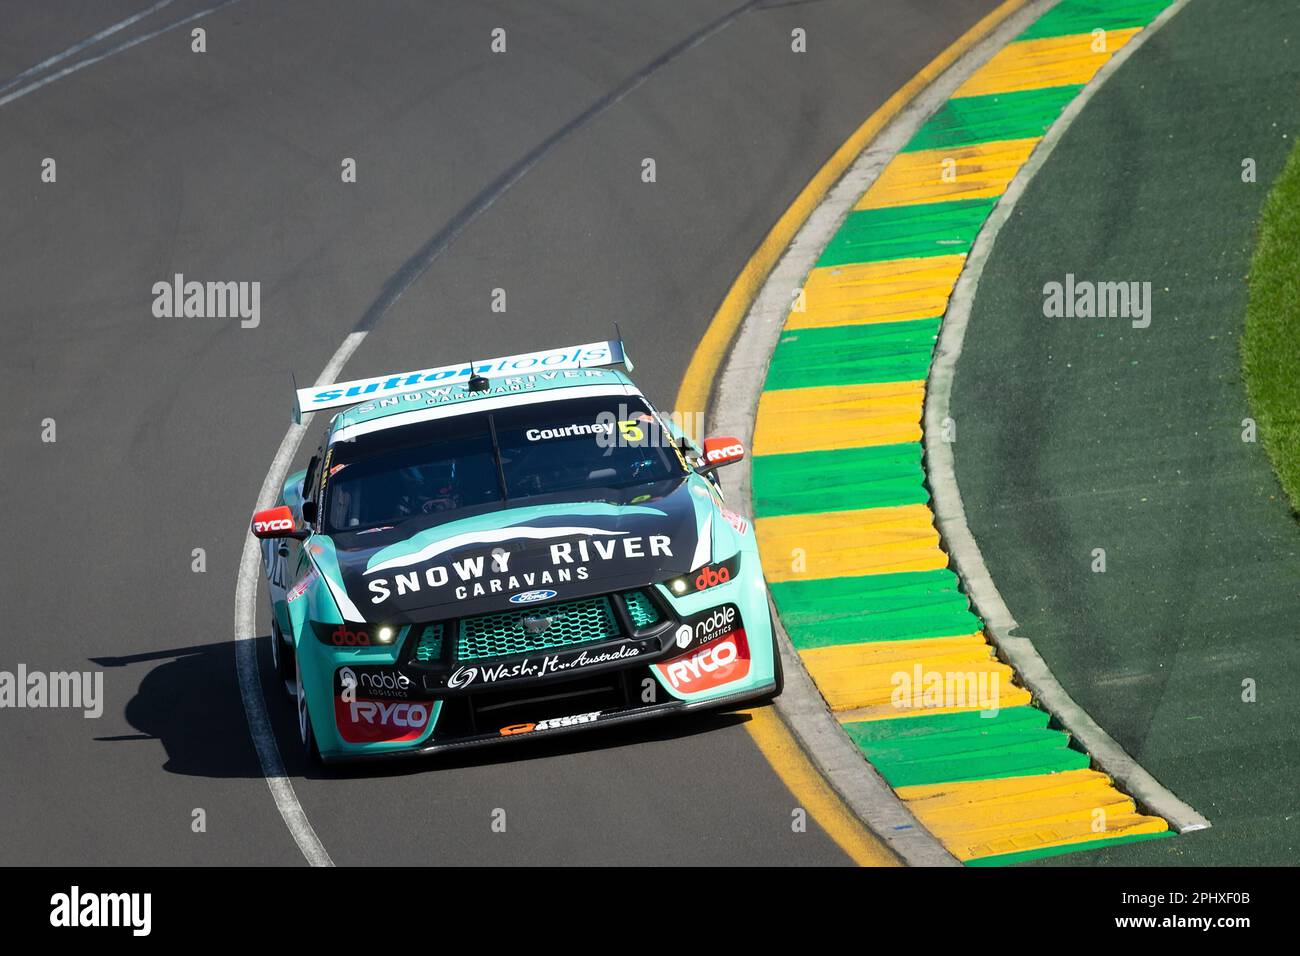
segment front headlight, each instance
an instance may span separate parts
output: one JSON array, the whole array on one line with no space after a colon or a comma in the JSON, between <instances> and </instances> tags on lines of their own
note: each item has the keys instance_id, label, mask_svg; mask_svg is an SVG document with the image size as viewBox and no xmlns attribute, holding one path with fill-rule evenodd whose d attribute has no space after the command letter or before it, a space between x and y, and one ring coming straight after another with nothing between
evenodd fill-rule
<instances>
[{"instance_id":1,"label":"front headlight","mask_svg":"<svg viewBox=\"0 0 1300 956\"><path fill-rule=\"evenodd\" d=\"M668 580L665 585L673 596L682 596L706 590L729 582L739 575L741 556L739 552L725 561L705 565L691 573Z\"/></svg>"},{"instance_id":2,"label":"front headlight","mask_svg":"<svg viewBox=\"0 0 1300 956\"><path fill-rule=\"evenodd\" d=\"M358 647L388 647L397 644L406 628L393 625L354 622L330 623L310 621L311 628L318 640L329 646L353 648Z\"/></svg>"}]
</instances>

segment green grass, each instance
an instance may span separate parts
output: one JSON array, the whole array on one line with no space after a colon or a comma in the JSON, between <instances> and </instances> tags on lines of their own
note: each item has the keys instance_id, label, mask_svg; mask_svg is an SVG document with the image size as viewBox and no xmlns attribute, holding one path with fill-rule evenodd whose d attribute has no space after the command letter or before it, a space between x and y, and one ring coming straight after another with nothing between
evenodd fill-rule
<instances>
[{"instance_id":1,"label":"green grass","mask_svg":"<svg viewBox=\"0 0 1300 956\"><path fill-rule=\"evenodd\" d=\"M1300 514L1300 145L1292 151L1285 167L1267 199L1261 216L1258 243L1251 262L1245 334L1242 341L1244 371L1249 398L1259 427L1260 437L1296 514Z\"/></svg>"}]
</instances>

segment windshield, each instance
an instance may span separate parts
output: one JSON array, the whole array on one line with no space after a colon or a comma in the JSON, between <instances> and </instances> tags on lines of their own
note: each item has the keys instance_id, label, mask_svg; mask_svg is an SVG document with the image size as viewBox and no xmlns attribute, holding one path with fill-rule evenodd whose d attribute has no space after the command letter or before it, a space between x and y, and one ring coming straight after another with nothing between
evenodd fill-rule
<instances>
[{"instance_id":1,"label":"windshield","mask_svg":"<svg viewBox=\"0 0 1300 956\"><path fill-rule=\"evenodd\" d=\"M382 430L333 446L326 481L326 530L330 532L394 525L409 517L493 506L533 496L588 489L622 489L686 474L686 465L642 399L622 396L612 406L610 398L583 398L462 415Z\"/></svg>"}]
</instances>

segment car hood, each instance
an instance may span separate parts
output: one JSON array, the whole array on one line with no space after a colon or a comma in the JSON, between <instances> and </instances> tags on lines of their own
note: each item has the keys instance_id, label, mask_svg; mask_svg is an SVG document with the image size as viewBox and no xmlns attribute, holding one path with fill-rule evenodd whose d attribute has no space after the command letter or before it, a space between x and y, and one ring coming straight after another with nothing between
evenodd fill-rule
<instances>
[{"instance_id":1,"label":"car hood","mask_svg":"<svg viewBox=\"0 0 1300 956\"><path fill-rule=\"evenodd\" d=\"M437 516L403 523L400 527L332 535L314 554L346 619L400 624L533 606L643 585L684 573L710 560L712 506L708 492L689 477L623 491L611 490L603 500L568 500L509 507L471 516L439 520Z\"/></svg>"}]
</instances>

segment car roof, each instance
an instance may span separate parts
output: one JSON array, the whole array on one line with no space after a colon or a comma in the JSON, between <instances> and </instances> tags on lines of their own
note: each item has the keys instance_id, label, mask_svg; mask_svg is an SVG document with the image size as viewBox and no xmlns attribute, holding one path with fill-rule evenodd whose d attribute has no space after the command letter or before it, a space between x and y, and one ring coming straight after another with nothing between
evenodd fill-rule
<instances>
[{"instance_id":1,"label":"car roof","mask_svg":"<svg viewBox=\"0 0 1300 956\"><path fill-rule=\"evenodd\" d=\"M449 417L479 409L499 408L601 394L643 397L640 392L623 371L609 368L587 368L534 373L490 378L486 390L470 392L465 383L438 385L357 404L337 414L331 422L329 443L346 440L363 434L436 418Z\"/></svg>"}]
</instances>

